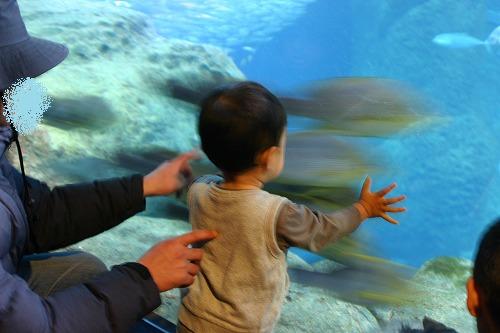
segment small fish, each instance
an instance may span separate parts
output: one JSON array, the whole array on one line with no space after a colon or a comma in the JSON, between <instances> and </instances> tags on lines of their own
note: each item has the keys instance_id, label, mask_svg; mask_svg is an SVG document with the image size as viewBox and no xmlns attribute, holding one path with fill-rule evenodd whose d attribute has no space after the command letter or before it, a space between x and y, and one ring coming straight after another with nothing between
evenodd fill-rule
<instances>
[{"instance_id":1,"label":"small fish","mask_svg":"<svg viewBox=\"0 0 500 333\"><path fill-rule=\"evenodd\" d=\"M452 48L469 48L477 46L484 46L485 42L478 39L465 33L445 33L437 35L433 38L433 42L438 45L445 47Z\"/></svg>"},{"instance_id":2,"label":"small fish","mask_svg":"<svg viewBox=\"0 0 500 333\"><path fill-rule=\"evenodd\" d=\"M114 0L114 5L118 7L120 7L131 8L132 6L131 4L126 1L116 0L115 2Z\"/></svg>"},{"instance_id":3,"label":"small fish","mask_svg":"<svg viewBox=\"0 0 500 333\"><path fill-rule=\"evenodd\" d=\"M432 41L436 44L444 47L451 48L471 48L480 46L484 46L487 50L489 52L493 54L500 55L500 25L491 32L486 40L481 40L466 33L461 32L459 33L446 33L440 34L435 36Z\"/></svg>"},{"instance_id":4,"label":"small fish","mask_svg":"<svg viewBox=\"0 0 500 333\"><path fill-rule=\"evenodd\" d=\"M251 53L255 53L256 51L257 50L253 47L249 46L243 46L242 48L243 50L248 52Z\"/></svg>"}]
</instances>

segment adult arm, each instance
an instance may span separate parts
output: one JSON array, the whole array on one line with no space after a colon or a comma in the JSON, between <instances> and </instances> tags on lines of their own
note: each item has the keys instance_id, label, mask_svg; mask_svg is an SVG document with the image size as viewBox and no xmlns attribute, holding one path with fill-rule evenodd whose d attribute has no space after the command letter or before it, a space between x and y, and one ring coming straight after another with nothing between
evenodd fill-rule
<instances>
[{"instance_id":1,"label":"adult arm","mask_svg":"<svg viewBox=\"0 0 500 333\"><path fill-rule=\"evenodd\" d=\"M135 322L160 305L160 299L158 289L145 268L144 274L129 264L114 266L111 271L103 273L87 283L78 285L53 294L49 297L43 298L32 291L24 280L17 276L7 273L0 265L0 281L2 288L0 295L0 332L27 332L54 333L71 332L75 333L94 332L126 332Z\"/></svg>"},{"instance_id":2,"label":"adult arm","mask_svg":"<svg viewBox=\"0 0 500 333\"><path fill-rule=\"evenodd\" d=\"M27 179L33 201L32 210L32 217L29 221L29 238L25 253L44 252L63 247L77 242L100 233L117 225L145 208L145 200L143 192L143 176L139 175L85 183L60 186L51 189L44 183L32 178ZM22 178L16 170L18 177Z\"/></svg>"},{"instance_id":3,"label":"adult arm","mask_svg":"<svg viewBox=\"0 0 500 333\"><path fill-rule=\"evenodd\" d=\"M167 195L179 190L190 180L192 174L189 162L198 155L194 152L188 152L174 159L163 163L146 176L136 175L128 177L72 185L60 186L50 190L47 185L32 178L28 180L35 201L33 205L34 218L30 222L30 239L27 251L34 252L47 251L74 243L97 234L115 226L130 217L145 209L145 196Z\"/></svg>"},{"instance_id":4,"label":"adult arm","mask_svg":"<svg viewBox=\"0 0 500 333\"><path fill-rule=\"evenodd\" d=\"M10 270L6 270L2 260L0 260L0 323L0 332L56 332L125 332L138 319L151 311L160 304L159 291L146 268L137 263L131 263L113 267L111 271L103 273L87 283L78 285L56 293L47 298L43 298L32 292L26 282ZM0 204L0 239L7 240L11 238L13 230L10 226L19 224L4 206ZM8 256L8 244L1 249L0 257Z\"/></svg>"},{"instance_id":5,"label":"adult arm","mask_svg":"<svg viewBox=\"0 0 500 333\"><path fill-rule=\"evenodd\" d=\"M66 246L95 235L111 228L144 209L145 203L143 188L143 178L140 174L128 177L78 184L59 186L51 190L45 183L32 178L26 177L31 196L33 201L31 209L32 217L29 221L29 237L25 251L25 254L36 252L44 252ZM19 197L24 198L23 176L13 167L3 154L9 144L12 137L12 130L8 127L0 127L0 149L2 153L0 163L3 174L17 190ZM29 209L24 201L25 210Z\"/></svg>"},{"instance_id":6,"label":"adult arm","mask_svg":"<svg viewBox=\"0 0 500 333\"><path fill-rule=\"evenodd\" d=\"M59 186L50 191L46 184L35 179L27 177L27 181L33 202L31 209L32 217L29 221L30 225L30 236L26 249L27 253L47 251L69 245L109 229L145 209L145 196L167 195L181 189L190 179L192 174L189 161L197 157L196 152L189 152L169 161L163 163L149 174L144 177L140 175L88 183ZM23 176L2 156L1 166L3 172L15 186L20 197L24 197ZM0 127L0 145L7 146L12 134L9 127Z\"/></svg>"}]
</instances>

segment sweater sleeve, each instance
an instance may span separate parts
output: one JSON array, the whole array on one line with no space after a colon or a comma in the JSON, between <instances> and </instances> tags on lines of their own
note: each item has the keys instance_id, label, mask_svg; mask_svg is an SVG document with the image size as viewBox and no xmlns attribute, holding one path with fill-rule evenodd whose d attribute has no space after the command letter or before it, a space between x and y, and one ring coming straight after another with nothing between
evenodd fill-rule
<instances>
[{"instance_id":1,"label":"sweater sleeve","mask_svg":"<svg viewBox=\"0 0 500 333\"><path fill-rule=\"evenodd\" d=\"M315 252L319 251L325 246L356 230L361 223L362 219L357 209L353 206L327 214L311 209L306 206L297 204L290 202L286 202L282 207L278 217L276 228L277 239L280 248L285 249L292 246L306 249Z\"/></svg>"}]
</instances>

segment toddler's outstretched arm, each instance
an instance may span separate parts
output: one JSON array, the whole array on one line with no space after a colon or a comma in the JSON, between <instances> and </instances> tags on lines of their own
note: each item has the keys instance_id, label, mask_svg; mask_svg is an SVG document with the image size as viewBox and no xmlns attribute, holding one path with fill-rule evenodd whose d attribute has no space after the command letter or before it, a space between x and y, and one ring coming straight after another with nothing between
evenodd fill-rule
<instances>
[{"instance_id":1,"label":"toddler's outstretched arm","mask_svg":"<svg viewBox=\"0 0 500 333\"><path fill-rule=\"evenodd\" d=\"M362 188L359 200L353 205L337 211L329 213L325 213L315 210L303 205L288 202L283 205L280 211L276 224L276 236L279 247L283 250L291 246L301 247L315 252L321 250L324 246L341 238L355 231L364 220L369 217L382 217L392 223L399 223L386 214L389 212L402 212L407 209L390 206L405 199L404 195L393 198L385 198L385 196L397 186L392 184L382 190L375 192L371 192L371 179L367 176Z\"/></svg>"}]
</instances>

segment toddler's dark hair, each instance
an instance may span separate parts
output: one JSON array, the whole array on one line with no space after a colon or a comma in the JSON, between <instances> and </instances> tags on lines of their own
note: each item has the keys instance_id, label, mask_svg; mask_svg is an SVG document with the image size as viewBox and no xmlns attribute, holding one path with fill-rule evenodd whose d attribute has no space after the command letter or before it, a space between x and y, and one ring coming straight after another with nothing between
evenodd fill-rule
<instances>
[{"instance_id":1,"label":"toddler's dark hair","mask_svg":"<svg viewBox=\"0 0 500 333\"><path fill-rule=\"evenodd\" d=\"M283 107L278 98L260 84L254 82L246 81L224 86L215 90L202 101L198 127L202 148L209 159L221 170L226 173L237 174L245 171L255 166L256 156L265 150L273 146L278 146L282 134L287 122L286 114Z\"/></svg>"}]
</instances>

